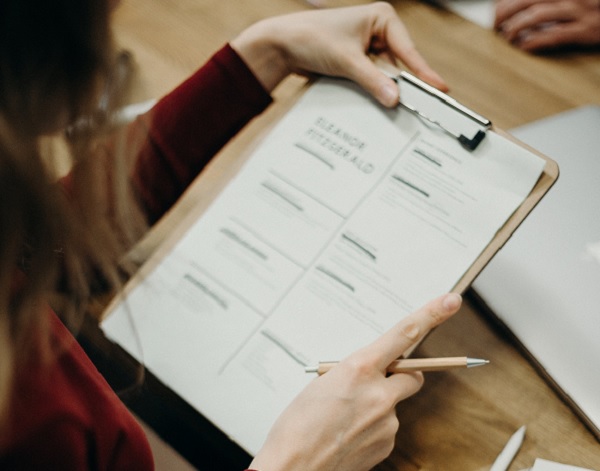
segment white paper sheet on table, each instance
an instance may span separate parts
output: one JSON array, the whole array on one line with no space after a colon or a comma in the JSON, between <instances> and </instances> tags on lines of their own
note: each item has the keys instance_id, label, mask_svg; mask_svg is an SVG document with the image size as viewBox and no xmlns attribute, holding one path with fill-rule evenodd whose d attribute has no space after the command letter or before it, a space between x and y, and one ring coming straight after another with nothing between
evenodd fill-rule
<instances>
[{"instance_id":1,"label":"white paper sheet on table","mask_svg":"<svg viewBox=\"0 0 600 471\"><path fill-rule=\"evenodd\" d=\"M491 29L494 25L495 13L495 0L434 0L439 4L468 20L487 29Z\"/></svg>"},{"instance_id":2,"label":"white paper sheet on table","mask_svg":"<svg viewBox=\"0 0 600 471\"><path fill-rule=\"evenodd\" d=\"M561 176L550 193L478 277L472 285L490 308L509 328L541 367L548 378L557 385L565 397L600 439L600 271L600 134L600 106L590 105L567 111L523 126L511 131L514 135L557 161L561 168Z\"/></svg>"},{"instance_id":3,"label":"white paper sheet on table","mask_svg":"<svg viewBox=\"0 0 600 471\"><path fill-rule=\"evenodd\" d=\"M542 459L537 458L535 462L533 467L528 471L594 471L587 469L570 465L563 464Z\"/></svg>"}]
</instances>

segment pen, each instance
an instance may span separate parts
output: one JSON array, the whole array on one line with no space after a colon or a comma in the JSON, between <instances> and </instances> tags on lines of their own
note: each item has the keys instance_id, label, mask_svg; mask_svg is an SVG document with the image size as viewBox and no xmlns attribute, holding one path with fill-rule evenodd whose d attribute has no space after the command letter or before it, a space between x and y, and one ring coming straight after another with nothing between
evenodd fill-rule
<instances>
[{"instance_id":1,"label":"pen","mask_svg":"<svg viewBox=\"0 0 600 471\"><path fill-rule=\"evenodd\" d=\"M525 426L521 426L510 438L504 448L498 456L489 471L506 471L516 455L524 440L526 428Z\"/></svg>"},{"instance_id":2,"label":"pen","mask_svg":"<svg viewBox=\"0 0 600 471\"><path fill-rule=\"evenodd\" d=\"M391 363L386 371L390 374L414 371L437 371L460 368L469 368L489 364L488 360L463 357L447 357L443 358L404 359L397 360ZM324 374L339 362L320 362L317 366L309 367L305 367L305 373L316 373L320 375Z\"/></svg>"}]
</instances>

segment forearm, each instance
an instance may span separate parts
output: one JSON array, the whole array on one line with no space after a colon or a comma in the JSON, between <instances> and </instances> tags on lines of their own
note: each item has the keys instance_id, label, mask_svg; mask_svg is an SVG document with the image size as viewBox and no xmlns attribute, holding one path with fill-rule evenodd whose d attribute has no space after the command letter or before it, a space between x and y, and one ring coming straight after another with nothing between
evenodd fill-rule
<instances>
[{"instance_id":1,"label":"forearm","mask_svg":"<svg viewBox=\"0 0 600 471\"><path fill-rule=\"evenodd\" d=\"M230 42L231 46L239 55L265 89L269 93L285 78L292 72L287 64L283 47L277 41L278 33L278 23L267 20L263 20L247 29Z\"/></svg>"},{"instance_id":2,"label":"forearm","mask_svg":"<svg viewBox=\"0 0 600 471\"><path fill-rule=\"evenodd\" d=\"M244 126L271 103L271 98L244 63L229 46L225 46L204 66L167 96L160 100L151 112L137 125L142 127L146 137L133 170L133 183L151 222L156 220L171 207L214 155Z\"/></svg>"}]
</instances>

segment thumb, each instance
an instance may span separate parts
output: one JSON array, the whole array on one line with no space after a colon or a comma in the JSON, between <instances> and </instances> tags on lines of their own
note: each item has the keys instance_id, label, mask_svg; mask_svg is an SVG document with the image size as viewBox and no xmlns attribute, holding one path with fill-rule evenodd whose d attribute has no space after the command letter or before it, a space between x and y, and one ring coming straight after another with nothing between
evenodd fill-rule
<instances>
[{"instance_id":1,"label":"thumb","mask_svg":"<svg viewBox=\"0 0 600 471\"><path fill-rule=\"evenodd\" d=\"M377 67L372 60L365 56L356 65L354 69L355 72L347 77L358 84L370 94L380 103L384 106L390 108L397 106L399 102L399 88L396 82Z\"/></svg>"}]
</instances>

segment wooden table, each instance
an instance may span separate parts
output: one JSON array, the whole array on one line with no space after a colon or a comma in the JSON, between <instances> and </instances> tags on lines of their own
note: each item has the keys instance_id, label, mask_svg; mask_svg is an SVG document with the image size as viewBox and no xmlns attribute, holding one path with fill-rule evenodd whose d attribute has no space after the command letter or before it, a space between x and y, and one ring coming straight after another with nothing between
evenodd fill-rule
<instances>
[{"instance_id":1,"label":"wooden table","mask_svg":"<svg viewBox=\"0 0 600 471\"><path fill-rule=\"evenodd\" d=\"M518 470L531 466L535 458L539 457L600 470L600 444L538 374L502 330L498 328L467 298L461 313L429 336L418 353L424 356L449 356L466 354L493 359L493 364L477 370L429 374L422 392L398 406L401 426L395 451L378 469L463 471L487 469L510 435L522 424L527 424L527 438L510 470ZM532 55L515 49L493 33L443 10L411 0L393 2L404 20L418 48L449 84L454 97L491 119L498 128L507 129L584 104L600 104L600 51L565 51L549 55ZM140 100L162 96L194 71L219 47L248 25L266 16L311 8L301 0L266 1L262 0L127 0L119 8L114 17L118 43L134 52L142 77L134 98ZM239 156L265 127L278 117L287 98L297 92L303 81L293 77L276 90L275 97L283 104L273 106L264 116L254 122L219 155L177 207L151 234L135 254L143 260L159 247L172 225L186 218L192 209L207 203L240 165ZM361 2L339 0L333 3L339 6ZM145 413L152 415L152 407Z\"/></svg>"}]
</instances>

